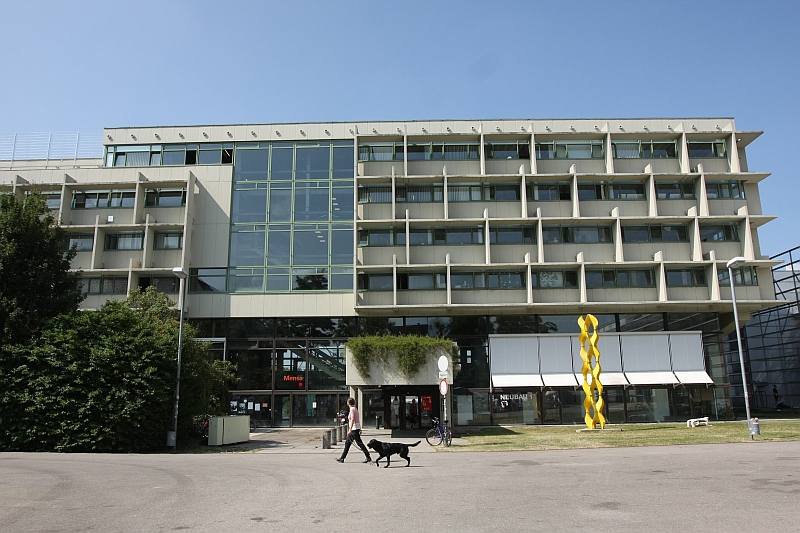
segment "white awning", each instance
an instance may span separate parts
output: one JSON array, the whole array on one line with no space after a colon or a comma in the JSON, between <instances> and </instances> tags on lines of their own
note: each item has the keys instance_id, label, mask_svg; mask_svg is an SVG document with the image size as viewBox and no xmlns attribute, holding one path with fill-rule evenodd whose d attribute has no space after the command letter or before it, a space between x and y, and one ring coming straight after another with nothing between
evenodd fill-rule
<instances>
[{"instance_id":1,"label":"white awning","mask_svg":"<svg viewBox=\"0 0 800 533\"><path fill-rule=\"evenodd\" d=\"M692 372L682 371L676 371L675 374L679 381L683 384L713 384L713 381L708 375L705 371L696 371Z\"/></svg>"},{"instance_id":2,"label":"white awning","mask_svg":"<svg viewBox=\"0 0 800 533\"><path fill-rule=\"evenodd\" d=\"M544 386L541 376L537 374L492 374L492 383L494 387L502 388L509 387L540 387Z\"/></svg>"},{"instance_id":3,"label":"white awning","mask_svg":"<svg viewBox=\"0 0 800 533\"><path fill-rule=\"evenodd\" d=\"M572 344L571 337L566 335L544 335L539 338L539 357L542 380L545 386L552 387L575 387L579 385L573 369Z\"/></svg>"}]
</instances>

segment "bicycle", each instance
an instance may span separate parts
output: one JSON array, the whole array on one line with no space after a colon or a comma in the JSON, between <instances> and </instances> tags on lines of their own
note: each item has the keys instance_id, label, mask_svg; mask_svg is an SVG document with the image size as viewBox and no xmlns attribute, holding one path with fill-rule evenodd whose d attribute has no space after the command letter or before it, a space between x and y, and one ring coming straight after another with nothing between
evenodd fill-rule
<instances>
[{"instance_id":1,"label":"bicycle","mask_svg":"<svg viewBox=\"0 0 800 533\"><path fill-rule=\"evenodd\" d=\"M440 425L440 420L434 416L433 421L434 427L429 430L426 434L426 440L430 446L437 446L444 442L446 447L450 446L452 442L452 433L451 428L447 425L447 421L444 422L444 426Z\"/></svg>"}]
</instances>

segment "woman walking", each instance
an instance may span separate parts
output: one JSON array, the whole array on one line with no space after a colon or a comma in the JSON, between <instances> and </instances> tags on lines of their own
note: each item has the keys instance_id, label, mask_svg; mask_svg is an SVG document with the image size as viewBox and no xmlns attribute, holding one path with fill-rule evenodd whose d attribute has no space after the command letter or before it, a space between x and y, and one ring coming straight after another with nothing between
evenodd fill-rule
<instances>
[{"instance_id":1,"label":"woman walking","mask_svg":"<svg viewBox=\"0 0 800 533\"><path fill-rule=\"evenodd\" d=\"M367 463L371 463L371 457L369 452L363 443L360 436L361 432L360 415L358 410L355 406L355 402L354 398L350 397L347 402L350 409L348 417L348 434L345 442L345 446L341 457L336 459L338 462L343 463L348 453L351 444L355 441L358 446L364 453L367 458L362 462Z\"/></svg>"}]
</instances>

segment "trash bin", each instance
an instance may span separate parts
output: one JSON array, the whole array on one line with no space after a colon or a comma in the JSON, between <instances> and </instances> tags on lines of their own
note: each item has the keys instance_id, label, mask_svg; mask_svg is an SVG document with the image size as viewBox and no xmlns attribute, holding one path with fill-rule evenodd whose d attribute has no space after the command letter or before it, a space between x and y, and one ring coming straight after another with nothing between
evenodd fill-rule
<instances>
[{"instance_id":1,"label":"trash bin","mask_svg":"<svg viewBox=\"0 0 800 533\"><path fill-rule=\"evenodd\" d=\"M380 415L376 415L376 429L381 429L382 418Z\"/></svg>"},{"instance_id":2,"label":"trash bin","mask_svg":"<svg viewBox=\"0 0 800 533\"><path fill-rule=\"evenodd\" d=\"M760 429L759 422L758 418L755 418L748 421L749 431L751 437L755 435L760 435Z\"/></svg>"}]
</instances>

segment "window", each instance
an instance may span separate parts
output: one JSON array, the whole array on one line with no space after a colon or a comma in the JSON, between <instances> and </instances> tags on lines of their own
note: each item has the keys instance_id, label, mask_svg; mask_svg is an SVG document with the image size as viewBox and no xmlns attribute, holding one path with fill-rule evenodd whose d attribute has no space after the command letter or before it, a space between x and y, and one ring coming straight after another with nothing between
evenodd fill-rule
<instances>
[{"instance_id":1,"label":"window","mask_svg":"<svg viewBox=\"0 0 800 533\"><path fill-rule=\"evenodd\" d=\"M438 202L443 202L443 187L431 185L409 186L400 186L396 187L396 202L413 202L417 203Z\"/></svg>"},{"instance_id":2,"label":"window","mask_svg":"<svg viewBox=\"0 0 800 533\"><path fill-rule=\"evenodd\" d=\"M732 198L737 199L745 199L744 188L744 181L732 180L730 181L707 181L706 183L707 199L728 199Z\"/></svg>"},{"instance_id":3,"label":"window","mask_svg":"<svg viewBox=\"0 0 800 533\"><path fill-rule=\"evenodd\" d=\"M370 143L368 144L361 144L358 149L359 161L392 161L394 158L394 143Z\"/></svg>"},{"instance_id":4,"label":"window","mask_svg":"<svg viewBox=\"0 0 800 533\"><path fill-rule=\"evenodd\" d=\"M612 242L610 227L602 226L543 226L543 241L545 244L568 243L599 243Z\"/></svg>"},{"instance_id":5,"label":"window","mask_svg":"<svg viewBox=\"0 0 800 533\"><path fill-rule=\"evenodd\" d=\"M607 198L611 199L628 200L641 200L646 199L644 183L628 182L616 182L607 184Z\"/></svg>"},{"instance_id":6,"label":"window","mask_svg":"<svg viewBox=\"0 0 800 533\"><path fill-rule=\"evenodd\" d=\"M484 236L482 227L469 228L470 227L460 228L450 227L440 230L435 230L436 235L436 244L441 244L439 232L445 232L445 244L450 245L458 245L481 244L484 242L483 236Z\"/></svg>"},{"instance_id":7,"label":"window","mask_svg":"<svg viewBox=\"0 0 800 533\"><path fill-rule=\"evenodd\" d=\"M391 203L392 199L390 186L359 186L358 191L360 203Z\"/></svg>"},{"instance_id":8,"label":"window","mask_svg":"<svg viewBox=\"0 0 800 533\"><path fill-rule=\"evenodd\" d=\"M530 159L530 145L528 141L504 141L502 142L491 142L484 145L486 159Z\"/></svg>"},{"instance_id":9,"label":"window","mask_svg":"<svg viewBox=\"0 0 800 533\"><path fill-rule=\"evenodd\" d=\"M109 207L109 197L110 191L73 191L72 209L82 209L105 208Z\"/></svg>"},{"instance_id":10,"label":"window","mask_svg":"<svg viewBox=\"0 0 800 533\"><path fill-rule=\"evenodd\" d=\"M483 185L458 184L448 184L448 202L460 202L479 201L483 200Z\"/></svg>"},{"instance_id":11,"label":"window","mask_svg":"<svg viewBox=\"0 0 800 533\"><path fill-rule=\"evenodd\" d=\"M717 158L726 157L725 142L724 140L690 140L688 143L689 158Z\"/></svg>"},{"instance_id":12,"label":"window","mask_svg":"<svg viewBox=\"0 0 800 533\"><path fill-rule=\"evenodd\" d=\"M319 268L293 269L292 286L292 291L319 291L328 289L328 281L327 268Z\"/></svg>"},{"instance_id":13,"label":"window","mask_svg":"<svg viewBox=\"0 0 800 533\"><path fill-rule=\"evenodd\" d=\"M694 182L656 182L656 193L658 199L695 199Z\"/></svg>"},{"instance_id":14,"label":"window","mask_svg":"<svg viewBox=\"0 0 800 533\"><path fill-rule=\"evenodd\" d=\"M571 188L568 182L558 182L556 183L535 183L528 185L527 198L534 201L546 201L571 200Z\"/></svg>"},{"instance_id":15,"label":"window","mask_svg":"<svg viewBox=\"0 0 800 533\"><path fill-rule=\"evenodd\" d=\"M264 268L229 268L228 287L230 293L249 292L264 292Z\"/></svg>"},{"instance_id":16,"label":"window","mask_svg":"<svg viewBox=\"0 0 800 533\"><path fill-rule=\"evenodd\" d=\"M105 243L105 250L141 250L143 245L143 232L121 232L119 233L110 233L106 234Z\"/></svg>"},{"instance_id":17,"label":"window","mask_svg":"<svg viewBox=\"0 0 800 533\"><path fill-rule=\"evenodd\" d=\"M111 198L109 207L116 208L133 208L135 200L135 191L111 191Z\"/></svg>"},{"instance_id":18,"label":"window","mask_svg":"<svg viewBox=\"0 0 800 533\"><path fill-rule=\"evenodd\" d=\"M596 200L603 199L603 189L602 185L591 182L579 182L577 186L578 190L578 200Z\"/></svg>"},{"instance_id":19,"label":"window","mask_svg":"<svg viewBox=\"0 0 800 533\"><path fill-rule=\"evenodd\" d=\"M124 276L103 276L101 277L92 277L82 278L81 282L83 291L89 294L127 294L128 277Z\"/></svg>"},{"instance_id":20,"label":"window","mask_svg":"<svg viewBox=\"0 0 800 533\"><path fill-rule=\"evenodd\" d=\"M700 237L702 242L739 242L738 227L736 224L701 225L700 226Z\"/></svg>"},{"instance_id":21,"label":"window","mask_svg":"<svg viewBox=\"0 0 800 533\"><path fill-rule=\"evenodd\" d=\"M622 234L623 242L629 243L652 242L688 242L688 231L685 225L665 225L655 224L656 225L626 226L622 226Z\"/></svg>"},{"instance_id":22,"label":"window","mask_svg":"<svg viewBox=\"0 0 800 533\"><path fill-rule=\"evenodd\" d=\"M534 273L532 282L535 287L538 283L538 286L543 289L558 288L576 288L578 285L578 273L575 271L562 271L539 271Z\"/></svg>"},{"instance_id":23,"label":"window","mask_svg":"<svg viewBox=\"0 0 800 533\"><path fill-rule=\"evenodd\" d=\"M673 158L677 157L676 141L671 141L638 140L636 141L616 141L612 142L614 157L620 159L643 158Z\"/></svg>"},{"instance_id":24,"label":"window","mask_svg":"<svg viewBox=\"0 0 800 533\"><path fill-rule=\"evenodd\" d=\"M499 184L495 185L484 185L484 198L487 200L502 201L516 201L520 200L520 184Z\"/></svg>"},{"instance_id":25,"label":"window","mask_svg":"<svg viewBox=\"0 0 800 533\"><path fill-rule=\"evenodd\" d=\"M77 252L86 251L91 251L93 248L93 243L94 237L93 233L69 233L64 236L64 241L62 247L65 251L73 248L74 246Z\"/></svg>"},{"instance_id":26,"label":"window","mask_svg":"<svg viewBox=\"0 0 800 533\"><path fill-rule=\"evenodd\" d=\"M190 292L226 292L226 268L201 268L199 269L190 269L189 288Z\"/></svg>"},{"instance_id":27,"label":"window","mask_svg":"<svg viewBox=\"0 0 800 533\"><path fill-rule=\"evenodd\" d=\"M391 273L360 273L358 276L358 290L387 291L393 290L393 277Z\"/></svg>"},{"instance_id":28,"label":"window","mask_svg":"<svg viewBox=\"0 0 800 533\"><path fill-rule=\"evenodd\" d=\"M587 288L603 288L626 287L650 287L654 286L653 270L649 269L586 269L586 284Z\"/></svg>"},{"instance_id":29,"label":"window","mask_svg":"<svg viewBox=\"0 0 800 533\"><path fill-rule=\"evenodd\" d=\"M517 226L503 227L500 226L496 227L490 227L489 235L491 244L535 244L536 240L534 227L528 226Z\"/></svg>"},{"instance_id":30,"label":"window","mask_svg":"<svg viewBox=\"0 0 800 533\"><path fill-rule=\"evenodd\" d=\"M140 290L144 291L150 286L154 287L156 291L163 293L178 293L180 284L178 278L173 275L167 276L139 276L139 286Z\"/></svg>"},{"instance_id":31,"label":"window","mask_svg":"<svg viewBox=\"0 0 800 533\"><path fill-rule=\"evenodd\" d=\"M732 269L734 276L734 286L753 286L758 285L757 272L756 267L745 266ZM728 268L721 267L718 271L718 279L721 286L728 286L730 285Z\"/></svg>"},{"instance_id":32,"label":"window","mask_svg":"<svg viewBox=\"0 0 800 533\"><path fill-rule=\"evenodd\" d=\"M596 159L604 157L603 141L598 141L586 140L584 141L558 141L536 142L536 159Z\"/></svg>"},{"instance_id":33,"label":"window","mask_svg":"<svg viewBox=\"0 0 800 533\"><path fill-rule=\"evenodd\" d=\"M687 268L683 269L666 269L667 284L668 286L679 287L684 287L707 286L705 272L705 268Z\"/></svg>"},{"instance_id":34,"label":"window","mask_svg":"<svg viewBox=\"0 0 800 533\"><path fill-rule=\"evenodd\" d=\"M508 272L489 272L487 276L488 280L488 288L493 289L522 289L526 288L526 276L524 271L512 271Z\"/></svg>"},{"instance_id":35,"label":"window","mask_svg":"<svg viewBox=\"0 0 800 533\"><path fill-rule=\"evenodd\" d=\"M61 191L43 191L41 194L45 200L47 207L51 210L55 210L60 208L61 195Z\"/></svg>"},{"instance_id":36,"label":"window","mask_svg":"<svg viewBox=\"0 0 800 533\"><path fill-rule=\"evenodd\" d=\"M182 249L183 243L183 231L157 231L154 235L154 249L159 250L178 249Z\"/></svg>"},{"instance_id":37,"label":"window","mask_svg":"<svg viewBox=\"0 0 800 533\"><path fill-rule=\"evenodd\" d=\"M443 282L447 279L444 273L420 272L414 272L412 273L398 273L397 278L397 286L398 290L426 290L443 289L446 287L437 283L436 281Z\"/></svg>"},{"instance_id":38,"label":"window","mask_svg":"<svg viewBox=\"0 0 800 533\"><path fill-rule=\"evenodd\" d=\"M186 202L186 189L177 189L165 188L163 189L147 189L145 199L145 207L176 207L185 206Z\"/></svg>"},{"instance_id":39,"label":"window","mask_svg":"<svg viewBox=\"0 0 800 533\"><path fill-rule=\"evenodd\" d=\"M363 229L359 230L359 246L391 246L395 244L393 236L394 236L394 230L390 228L372 228L368 229Z\"/></svg>"}]
</instances>

